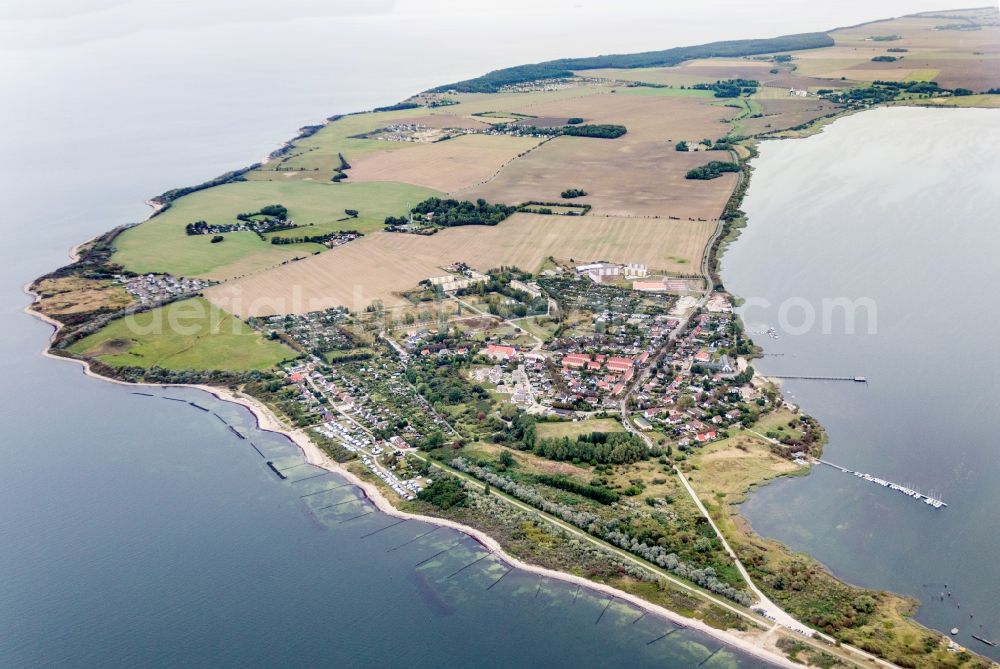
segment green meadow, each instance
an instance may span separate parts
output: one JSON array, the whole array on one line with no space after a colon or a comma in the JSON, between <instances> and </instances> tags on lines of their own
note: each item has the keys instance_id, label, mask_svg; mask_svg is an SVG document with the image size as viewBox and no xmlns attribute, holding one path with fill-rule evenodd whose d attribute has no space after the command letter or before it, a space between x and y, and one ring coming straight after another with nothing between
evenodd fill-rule
<instances>
[{"instance_id":1,"label":"green meadow","mask_svg":"<svg viewBox=\"0 0 1000 669\"><path fill-rule=\"evenodd\" d=\"M347 115L329 123L313 135L296 142L293 149L286 155L246 175L248 179L280 179L283 172L275 172L275 168L303 171L297 177L307 176L311 172L315 172L317 181L328 181L333 175L333 171L340 166L340 153L349 162L370 153L403 149L411 145L404 142L392 142L375 139L364 139L356 137L383 127L397 120L421 116L429 112L424 108L418 108L383 112L355 114Z\"/></svg>"},{"instance_id":2,"label":"green meadow","mask_svg":"<svg viewBox=\"0 0 1000 669\"><path fill-rule=\"evenodd\" d=\"M538 422L536 428L537 438L560 438L567 437L571 439L594 432L621 432L625 429L617 419L609 418L592 418L580 421Z\"/></svg>"},{"instance_id":3,"label":"green meadow","mask_svg":"<svg viewBox=\"0 0 1000 669\"><path fill-rule=\"evenodd\" d=\"M201 298L192 298L113 321L99 331L72 344L68 350L74 354L94 358L114 367L135 366L150 368L154 366L174 370L206 370L245 371L270 369L281 361L296 357L297 353L282 343L269 340L238 319Z\"/></svg>"},{"instance_id":4,"label":"green meadow","mask_svg":"<svg viewBox=\"0 0 1000 669\"><path fill-rule=\"evenodd\" d=\"M255 211L267 204L282 204L288 208L290 219L304 228L270 234L299 237L341 230L357 230L365 232L381 229L385 216L405 214L408 206L439 193L428 188L393 182L343 183L303 181L247 181L232 183L196 192L176 200L166 211L144 223L121 234L115 241L116 250L112 260L135 272L165 272L180 276L224 279L252 273L290 260L326 250L319 244L275 245L251 232L225 233L223 242L212 244L210 235L186 235L185 225L202 219L211 225L235 224L237 213ZM346 218L345 209L358 210L359 218Z\"/></svg>"}]
</instances>

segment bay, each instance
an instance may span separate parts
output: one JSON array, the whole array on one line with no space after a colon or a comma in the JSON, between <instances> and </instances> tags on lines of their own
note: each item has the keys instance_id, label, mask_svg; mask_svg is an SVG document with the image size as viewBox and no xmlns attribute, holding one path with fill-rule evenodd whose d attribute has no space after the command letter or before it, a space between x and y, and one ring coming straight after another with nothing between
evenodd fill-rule
<instances>
[{"instance_id":1,"label":"bay","mask_svg":"<svg viewBox=\"0 0 1000 669\"><path fill-rule=\"evenodd\" d=\"M1000 278L995 255L1000 243L995 214L1000 204L1000 110L894 108L870 111L843 118L811 138L762 142L744 207L749 225L724 256L722 275L729 289L746 301L740 311L750 331L775 327L781 337L754 336L767 355L754 364L768 375L867 376L868 383L788 380L786 396L820 421L830 436L824 459L935 495L950 505L940 510L822 465L808 477L779 481L756 492L742 508L756 531L816 557L847 582L913 595L923 602L916 619L942 631L959 628L958 642L997 658L997 651L971 639L971 634L993 638L1000 632L1000 586L991 557L1000 547L1000 464L996 428L1000 364L988 347L1000 323L992 288Z\"/></svg>"}]
</instances>

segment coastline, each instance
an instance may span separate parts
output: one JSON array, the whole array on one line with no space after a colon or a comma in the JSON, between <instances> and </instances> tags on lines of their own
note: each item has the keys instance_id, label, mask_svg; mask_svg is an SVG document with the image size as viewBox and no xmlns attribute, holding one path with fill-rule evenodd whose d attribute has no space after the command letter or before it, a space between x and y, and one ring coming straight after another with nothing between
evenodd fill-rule
<instances>
[{"instance_id":1,"label":"coastline","mask_svg":"<svg viewBox=\"0 0 1000 669\"><path fill-rule=\"evenodd\" d=\"M246 407L255 418L258 428L283 435L300 449L306 461L338 475L358 487L379 511L395 518L417 520L434 525L452 528L474 539L511 566L551 578L587 587L592 591L604 593L629 602L661 617L707 634L739 651L779 666L793 667L800 666L767 647L776 639L773 631L761 631L755 638L751 633L713 628L698 620L689 618L618 589L566 573L527 564L503 551L499 543L490 536L471 527L445 519L399 511L376 486L359 478L331 459L311 441L305 431L288 428L263 404L251 396L233 392L226 388L201 384L132 383L106 377L93 371L88 361L68 358L82 365L84 374L93 378L129 386L157 388L190 387L207 392L222 401L227 401ZM23 290L33 297L33 302L25 307L24 311L53 326L55 330L50 337L50 343L62 327L61 323L32 309L39 298L27 284ZM710 267L712 262L719 263L727 244L722 244L713 252L713 245L709 246L703 261ZM81 249L99 236L71 247L69 255L73 261L79 260ZM157 214L165 205L153 199L146 202L152 209L145 221ZM802 134L790 137L767 137L758 139L799 139L810 135ZM820 134L828 124L838 120L838 116L814 129ZM42 352L45 357L67 359L50 353L48 345ZM815 558L810 558L836 579L835 574ZM731 243L740 237L740 231L736 228L736 234L726 241ZM884 666L896 666L885 660L872 660ZM736 515L746 522L752 534L752 528L737 508ZM936 634L944 635L940 631L924 627ZM761 487L781 477L760 483ZM723 232L720 224L715 236ZM746 175L749 183L753 173Z\"/></svg>"},{"instance_id":2,"label":"coastline","mask_svg":"<svg viewBox=\"0 0 1000 669\"><path fill-rule=\"evenodd\" d=\"M22 311L52 326L53 330L41 352L44 357L74 362L80 365L85 376L98 380L127 386L165 389L187 387L205 392L220 400L244 406L253 415L258 429L280 434L293 443L301 451L306 462L335 474L357 487L378 511L395 518L414 520L459 531L481 544L495 556L513 568L584 587L629 603L684 628L690 628L709 636L734 650L779 667L790 669L803 666L792 661L776 646L778 628L760 629L756 632L714 628L698 619L688 617L619 589L578 576L526 563L507 553L493 537L477 529L451 520L401 511L372 483L363 480L329 457L300 429L290 429L273 412L256 398L222 387L203 384L169 384L121 381L95 372L88 361L50 353L50 348L63 324L32 308L41 298L31 290L33 281L22 288L33 299ZM706 247L702 268L711 276L712 263L720 260L725 245ZM80 259L80 249L102 235L98 234L70 248L68 254L73 263ZM168 205L155 199L144 201L152 209L142 221L148 220ZM880 666L893 667L897 665L861 652ZM713 238L721 239L725 236L721 218ZM772 139L796 139L800 137L776 137ZM753 172L746 175L747 188Z\"/></svg>"},{"instance_id":3,"label":"coastline","mask_svg":"<svg viewBox=\"0 0 1000 669\"><path fill-rule=\"evenodd\" d=\"M510 566L524 571L588 588L593 591L613 596L685 628L689 628L710 636L737 651L778 666L791 669L800 666L766 647L768 633L763 630L759 640L744 639L743 633L717 629L697 619L687 617L624 591L574 575L529 564L505 552L496 540L479 530L450 520L399 511L374 484L364 481L329 457L300 430L291 430L281 423L267 407L254 398L233 392L228 389L200 384L169 384L131 383L103 376L91 370L89 363L83 360L52 355L47 347L40 353L45 357L79 364L84 374L92 379L133 387L165 388L182 387L193 388L207 393L220 400L244 406L254 416L258 429L281 434L298 447L306 461L341 477L361 490L366 499L381 513L396 518L413 520L453 529L469 536L488 549L495 556ZM28 305L23 311L54 327L53 336L60 325L57 321L35 311Z\"/></svg>"},{"instance_id":4,"label":"coastline","mask_svg":"<svg viewBox=\"0 0 1000 669\"><path fill-rule=\"evenodd\" d=\"M394 518L414 520L459 531L486 547L492 554L513 568L580 586L622 600L684 628L689 628L705 634L739 652L787 669L802 667L766 645L773 642L771 630L762 630L756 639L743 632L714 628L700 620L688 617L624 591L571 574L529 564L507 553L494 538L479 530L451 520L401 511L372 483L364 481L328 456L300 429L291 430L281 422L268 407L253 397L221 387L198 384L172 384L132 383L104 376L93 371L88 361L50 354L49 347L63 324L31 308L40 299L28 283L22 289L33 299L22 311L54 328L41 352L42 357L79 364L84 375L96 380L132 387L161 388L186 387L206 392L219 400L243 406L253 415L258 429L280 434L297 446L307 462L337 475L356 486L378 511ZM78 259L78 250L91 240L72 246L68 254L74 262Z\"/></svg>"}]
</instances>

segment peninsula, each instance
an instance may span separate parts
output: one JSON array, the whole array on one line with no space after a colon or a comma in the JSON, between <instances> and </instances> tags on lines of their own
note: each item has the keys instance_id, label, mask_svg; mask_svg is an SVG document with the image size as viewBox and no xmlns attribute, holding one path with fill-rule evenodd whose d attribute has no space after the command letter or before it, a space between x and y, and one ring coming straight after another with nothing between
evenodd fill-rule
<instances>
[{"instance_id":1,"label":"peninsula","mask_svg":"<svg viewBox=\"0 0 1000 669\"><path fill-rule=\"evenodd\" d=\"M713 635L778 666L982 668L996 665L910 619L919 602L841 582L814 560L754 534L737 512L748 491L777 477L803 475L822 461L823 427L782 397L778 384L754 371L757 348L742 327L719 272L719 257L748 222L740 208L759 141L807 136L841 116L884 105L1000 106L1000 14L994 7L926 13L814 33L517 66L425 91L399 103L310 124L263 162L152 198L153 214L143 223L116 228L74 249L73 262L32 282L33 312L56 326L48 354L83 363L89 372L127 384L196 385L252 408L263 426L289 434L310 462L344 475L388 515L425 517L467 531L489 548L482 569L516 565L579 583ZM355 511L322 508L320 497L305 497L315 513L342 521ZM928 513L949 513L941 500L919 498Z\"/></svg>"}]
</instances>

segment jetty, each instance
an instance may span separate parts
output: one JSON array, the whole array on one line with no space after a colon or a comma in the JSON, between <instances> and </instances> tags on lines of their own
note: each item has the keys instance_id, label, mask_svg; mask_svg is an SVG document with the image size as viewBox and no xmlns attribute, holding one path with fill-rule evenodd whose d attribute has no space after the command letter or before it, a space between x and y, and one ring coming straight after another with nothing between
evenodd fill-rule
<instances>
[{"instance_id":1,"label":"jetty","mask_svg":"<svg viewBox=\"0 0 1000 669\"><path fill-rule=\"evenodd\" d=\"M944 501L920 492L909 487L880 478L867 473L852 470L837 464L821 459L816 458L817 462L857 477L864 480L901 493L937 509L949 506Z\"/></svg>"},{"instance_id":2,"label":"jetty","mask_svg":"<svg viewBox=\"0 0 1000 669\"><path fill-rule=\"evenodd\" d=\"M768 374L768 378L781 379L805 380L840 381L849 381L859 383L867 383L866 377L861 375L847 376L834 376L812 375L780 375Z\"/></svg>"}]
</instances>

